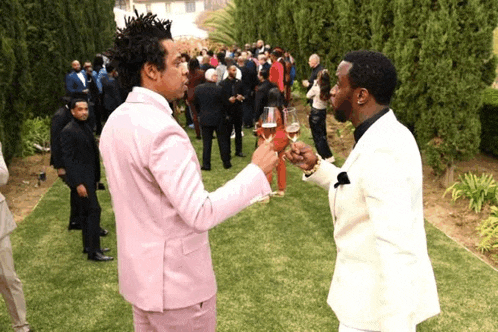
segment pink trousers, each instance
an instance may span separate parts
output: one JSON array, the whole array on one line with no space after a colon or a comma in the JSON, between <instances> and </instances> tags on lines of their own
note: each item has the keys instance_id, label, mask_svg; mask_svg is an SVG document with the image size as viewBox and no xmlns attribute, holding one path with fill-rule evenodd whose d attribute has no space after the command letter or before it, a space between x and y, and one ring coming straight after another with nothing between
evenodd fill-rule
<instances>
[{"instance_id":1,"label":"pink trousers","mask_svg":"<svg viewBox=\"0 0 498 332\"><path fill-rule=\"evenodd\" d=\"M192 332L196 331L209 332L215 332L216 328L216 295L211 298L202 302L185 308L175 309L165 309L164 312L152 312L144 311L134 306L133 307L134 332Z\"/></svg>"}]
</instances>

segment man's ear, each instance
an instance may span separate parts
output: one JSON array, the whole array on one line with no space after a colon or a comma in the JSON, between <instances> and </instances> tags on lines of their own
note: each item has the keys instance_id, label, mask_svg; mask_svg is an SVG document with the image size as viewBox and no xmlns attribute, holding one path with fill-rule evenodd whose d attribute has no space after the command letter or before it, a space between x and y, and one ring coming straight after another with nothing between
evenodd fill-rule
<instances>
[{"instance_id":1,"label":"man's ear","mask_svg":"<svg viewBox=\"0 0 498 332\"><path fill-rule=\"evenodd\" d=\"M364 88L361 88L356 92L357 96L357 103L360 105L366 104L369 100L370 96L370 94L368 90Z\"/></svg>"},{"instance_id":2,"label":"man's ear","mask_svg":"<svg viewBox=\"0 0 498 332\"><path fill-rule=\"evenodd\" d=\"M155 81L157 80L159 76L159 72L156 65L150 62L146 62L143 66L142 68L142 72L143 78L147 78L148 80Z\"/></svg>"}]
</instances>

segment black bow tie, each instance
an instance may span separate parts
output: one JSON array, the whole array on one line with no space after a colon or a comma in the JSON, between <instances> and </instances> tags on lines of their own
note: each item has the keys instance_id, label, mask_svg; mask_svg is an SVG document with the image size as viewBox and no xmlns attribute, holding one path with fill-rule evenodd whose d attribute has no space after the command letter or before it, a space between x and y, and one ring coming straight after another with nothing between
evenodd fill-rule
<instances>
[{"instance_id":1,"label":"black bow tie","mask_svg":"<svg viewBox=\"0 0 498 332\"><path fill-rule=\"evenodd\" d=\"M337 175L338 182L334 184L334 188L337 188L339 185L350 184L350 181L348 177L346 172L342 172Z\"/></svg>"}]
</instances>

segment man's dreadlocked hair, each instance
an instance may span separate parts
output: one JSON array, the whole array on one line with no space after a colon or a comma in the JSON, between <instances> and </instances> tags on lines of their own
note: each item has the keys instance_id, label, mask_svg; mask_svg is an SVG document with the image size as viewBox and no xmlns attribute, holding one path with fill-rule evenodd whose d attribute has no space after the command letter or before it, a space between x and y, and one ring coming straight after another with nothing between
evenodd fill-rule
<instances>
[{"instance_id":1,"label":"man's dreadlocked hair","mask_svg":"<svg viewBox=\"0 0 498 332\"><path fill-rule=\"evenodd\" d=\"M159 42L173 38L170 31L172 20L163 20L157 19L156 15L149 13L140 15L135 11L136 17L131 17L126 20L125 28L118 30L114 42L114 48L110 51L111 61L116 67L119 74L118 79L121 86L124 90L126 94L130 92L134 86L141 86L141 70L144 64L148 62L157 66L159 71L166 69L164 58L168 53Z\"/></svg>"}]
</instances>

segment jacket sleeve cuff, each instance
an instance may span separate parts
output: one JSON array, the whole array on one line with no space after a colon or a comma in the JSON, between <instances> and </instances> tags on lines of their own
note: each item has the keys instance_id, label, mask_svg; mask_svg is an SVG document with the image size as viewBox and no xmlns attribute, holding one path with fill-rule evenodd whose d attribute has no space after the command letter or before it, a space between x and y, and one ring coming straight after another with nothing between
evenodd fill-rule
<instances>
[{"instance_id":1,"label":"jacket sleeve cuff","mask_svg":"<svg viewBox=\"0 0 498 332\"><path fill-rule=\"evenodd\" d=\"M303 181L314 183L318 185L327 190L329 190L330 185L336 182L332 182L337 180L337 176L340 170L341 169L332 164L324 160L322 160L319 168L311 175L307 177L304 173L302 177Z\"/></svg>"}]
</instances>

